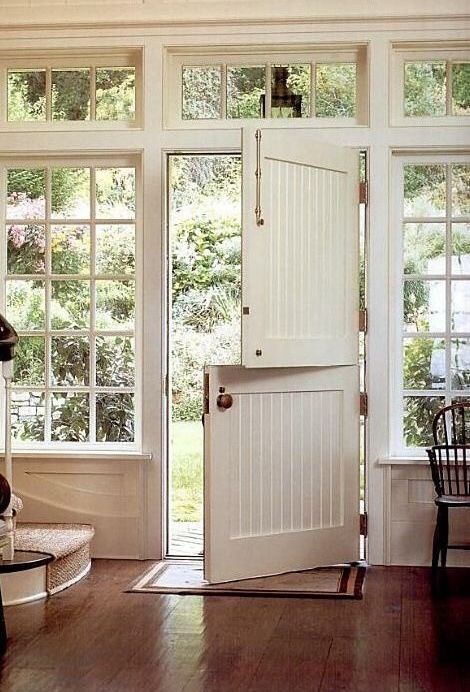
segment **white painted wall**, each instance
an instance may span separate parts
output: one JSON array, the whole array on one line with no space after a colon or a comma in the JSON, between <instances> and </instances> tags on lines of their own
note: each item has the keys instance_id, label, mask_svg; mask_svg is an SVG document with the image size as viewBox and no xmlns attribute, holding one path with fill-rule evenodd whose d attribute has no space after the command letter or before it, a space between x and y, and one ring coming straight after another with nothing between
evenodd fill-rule
<instances>
[{"instance_id":1,"label":"white painted wall","mask_svg":"<svg viewBox=\"0 0 470 692\"><path fill-rule=\"evenodd\" d=\"M444 6L441 0L428 0L424 3L417 0L394 0L394 2L378 0L352 0L348 2L341 0L259 0L255 2L244 0L235 3L231 0L101 0L97 2L93 0L4 0L0 4L0 26L35 24L42 25L84 23L88 24L128 22L145 25L151 23L254 20L259 21L294 20L300 19L310 21L330 19L345 21L360 18L371 18L449 16L458 17L469 13L468 0L447 0Z\"/></svg>"}]
</instances>

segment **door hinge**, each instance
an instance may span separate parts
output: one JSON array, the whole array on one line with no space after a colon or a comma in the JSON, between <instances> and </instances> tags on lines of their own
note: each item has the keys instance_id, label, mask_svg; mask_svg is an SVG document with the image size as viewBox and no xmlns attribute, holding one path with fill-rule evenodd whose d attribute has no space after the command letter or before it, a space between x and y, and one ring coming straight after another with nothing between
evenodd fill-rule
<instances>
[{"instance_id":1,"label":"door hinge","mask_svg":"<svg viewBox=\"0 0 470 692\"><path fill-rule=\"evenodd\" d=\"M359 185L359 203L362 204L368 204L368 183L366 182L360 182Z\"/></svg>"},{"instance_id":2,"label":"door hinge","mask_svg":"<svg viewBox=\"0 0 470 692\"><path fill-rule=\"evenodd\" d=\"M203 400L203 413L205 414L209 414L209 374L204 372Z\"/></svg>"},{"instance_id":3,"label":"door hinge","mask_svg":"<svg viewBox=\"0 0 470 692\"><path fill-rule=\"evenodd\" d=\"M169 393L169 377L167 373L164 377L163 387L164 391L164 396L167 397L168 397Z\"/></svg>"},{"instance_id":4,"label":"door hinge","mask_svg":"<svg viewBox=\"0 0 470 692\"><path fill-rule=\"evenodd\" d=\"M363 309L359 311L359 331L365 333L367 332L368 324L368 316L367 309Z\"/></svg>"},{"instance_id":5,"label":"door hinge","mask_svg":"<svg viewBox=\"0 0 470 692\"><path fill-rule=\"evenodd\" d=\"M368 533L368 516L367 512L365 512L360 514L360 535L366 537L367 537Z\"/></svg>"},{"instance_id":6,"label":"door hinge","mask_svg":"<svg viewBox=\"0 0 470 692\"><path fill-rule=\"evenodd\" d=\"M368 396L366 392L361 392L360 395L360 415L363 416L367 416L368 414Z\"/></svg>"}]
</instances>

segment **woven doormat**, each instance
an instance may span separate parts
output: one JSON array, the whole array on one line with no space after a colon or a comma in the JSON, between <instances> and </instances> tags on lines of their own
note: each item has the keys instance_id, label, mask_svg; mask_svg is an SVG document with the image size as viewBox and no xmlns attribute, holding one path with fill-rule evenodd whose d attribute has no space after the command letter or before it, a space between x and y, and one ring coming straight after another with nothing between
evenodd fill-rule
<instances>
[{"instance_id":1,"label":"woven doormat","mask_svg":"<svg viewBox=\"0 0 470 692\"><path fill-rule=\"evenodd\" d=\"M134 583L128 591L164 594L192 595L263 596L327 598L342 598L361 599L366 568L362 566L344 565L318 568L297 572L292 572L274 576L250 579L213 585L205 584L203 578L203 566L201 561L178 560L161 562L156 564Z\"/></svg>"}]
</instances>

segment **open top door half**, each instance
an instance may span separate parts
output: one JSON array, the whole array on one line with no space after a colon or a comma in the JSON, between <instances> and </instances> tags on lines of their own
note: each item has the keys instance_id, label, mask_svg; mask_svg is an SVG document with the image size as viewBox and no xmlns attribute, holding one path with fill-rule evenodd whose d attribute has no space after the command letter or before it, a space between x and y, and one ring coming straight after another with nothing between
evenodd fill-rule
<instances>
[{"instance_id":1,"label":"open top door half","mask_svg":"<svg viewBox=\"0 0 470 692\"><path fill-rule=\"evenodd\" d=\"M359 159L357 151L315 141L312 131L262 130L245 129L243 133L243 191L242 364L247 367L279 367L315 365L344 365L357 363L358 285L358 215Z\"/></svg>"},{"instance_id":2,"label":"open top door half","mask_svg":"<svg viewBox=\"0 0 470 692\"><path fill-rule=\"evenodd\" d=\"M359 153L315 141L313 132L285 130L244 131L243 174L242 366L209 366L206 370L204 493L205 519L205 579L214 583L300 570L359 558L359 454L358 281Z\"/></svg>"}]
</instances>

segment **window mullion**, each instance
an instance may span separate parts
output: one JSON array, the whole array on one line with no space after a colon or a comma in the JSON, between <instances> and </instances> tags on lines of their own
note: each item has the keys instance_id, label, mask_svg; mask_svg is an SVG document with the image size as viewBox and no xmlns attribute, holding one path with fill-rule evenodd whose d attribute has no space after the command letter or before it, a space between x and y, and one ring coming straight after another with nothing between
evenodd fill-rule
<instances>
[{"instance_id":1,"label":"window mullion","mask_svg":"<svg viewBox=\"0 0 470 692\"><path fill-rule=\"evenodd\" d=\"M89 436L90 442L96 442L96 197L96 178L95 167L92 167L90 174L90 208L91 212L90 233L90 341L90 364L89 375L90 379L89 386L89 399L90 425Z\"/></svg>"},{"instance_id":2,"label":"window mullion","mask_svg":"<svg viewBox=\"0 0 470 692\"><path fill-rule=\"evenodd\" d=\"M46 122L52 122L52 69L49 65L46 69L46 95L45 93L46 101Z\"/></svg>"},{"instance_id":3,"label":"window mullion","mask_svg":"<svg viewBox=\"0 0 470 692\"><path fill-rule=\"evenodd\" d=\"M311 62L310 65L310 117L315 117L316 113L316 62Z\"/></svg>"},{"instance_id":4,"label":"window mullion","mask_svg":"<svg viewBox=\"0 0 470 692\"><path fill-rule=\"evenodd\" d=\"M221 102L220 107L221 119L227 119L227 101L228 97L227 86L227 64L225 63L221 65L221 87L220 94Z\"/></svg>"},{"instance_id":5,"label":"window mullion","mask_svg":"<svg viewBox=\"0 0 470 692\"><path fill-rule=\"evenodd\" d=\"M90 69L90 121L96 121L96 68L93 64Z\"/></svg>"},{"instance_id":6,"label":"window mullion","mask_svg":"<svg viewBox=\"0 0 470 692\"><path fill-rule=\"evenodd\" d=\"M265 67L266 88L265 89L265 118L271 118L271 105L272 99L271 95L272 75L272 67L270 63L267 63Z\"/></svg>"},{"instance_id":7,"label":"window mullion","mask_svg":"<svg viewBox=\"0 0 470 692\"><path fill-rule=\"evenodd\" d=\"M45 425L44 436L45 442L51 442L51 436L52 396L51 391L52 377L51 368L51 303L52 290L51 281L51 227L52 205L52 178L51 167L46 168L46 216L45 229L46 237L45 288Z\"/></svg>"},{"instance_id":8,"label":"window mullion","mask_svg":"<svg viewBox=\"0 0 470 692\"><path fill-rule=\"evenodd\" d=\"M451 280L452 272L452 244L451 229L452 201L451 203L452 196L451 165L447 163L446 168L446 357L446 404L451 403L451 391L452 387L451 376L451 334L452 330L451 319L452 296L451 294L452 284Z\"/></svg>"},{"instance_id":9,"label":"window mullion","mask_svg":"<svg viewBox=\"0 0 470 692\"><path fill-rule=\"evenodd\" d=\"M452 115L452 63L449 59L446 62L446 115Z\"/></svg>"}]
</instances>

